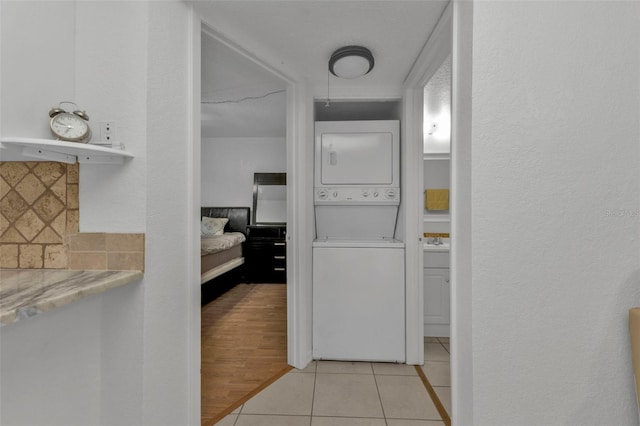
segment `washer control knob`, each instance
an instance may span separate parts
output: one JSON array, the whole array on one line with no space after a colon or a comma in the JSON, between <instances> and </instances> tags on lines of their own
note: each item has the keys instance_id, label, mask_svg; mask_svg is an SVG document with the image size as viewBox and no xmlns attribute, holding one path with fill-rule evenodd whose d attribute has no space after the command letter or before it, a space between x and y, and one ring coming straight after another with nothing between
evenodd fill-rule
<instances>
[{"instance_id":1,"label":"washer control knob","mask_svg":"<svg viewBox=\"0 0 640 426\"><path fill-rule=\"evenodd\" d=\"M333 195L334 198L337 198L338 196L338 192L336 191L334 191L332 195Z\"/></svg>"},{"instance_id":2,"label":"washer control knob","mask_svg":"<svg viewBox=\"0 0 640 426\"><path fill-rule=\"evenodd\" d=\"M374 191L373 193L373 197L376 198L380 195L379 194L378 191Z\"/></svg>"},{"instance_id":3,"label":"washer control knob","mask_svg":"<svg viewBox=\"0 0 640 426\"><path fill-rule=\"evenodd\" d=\"M318 198L322 200L323 200L327 199L328 195L328 193L326 189L320 189L317 194Z\"/></svg>"},{"instance_id":4,"label":"washer control knob","mask_svg":"<svg viewBox=\"0 0 640 426\"><path fill-rule=\"evenodd\" d=\"M390 189L386 191L386 197L389 199L395 199L396 197L396 191L394 189Z\"/></svg>"},{"instance_id":5,"label":"washer control knob","mask_svg":"<svg viewBox=\"0 0 640 426\"><path fill-rule=\"evenodd\" d=\"M367 191L366 189L362 191L362 196L366 198L367 196L368 198L370 194L368 189Z\"/></svg>"}]
</instances>

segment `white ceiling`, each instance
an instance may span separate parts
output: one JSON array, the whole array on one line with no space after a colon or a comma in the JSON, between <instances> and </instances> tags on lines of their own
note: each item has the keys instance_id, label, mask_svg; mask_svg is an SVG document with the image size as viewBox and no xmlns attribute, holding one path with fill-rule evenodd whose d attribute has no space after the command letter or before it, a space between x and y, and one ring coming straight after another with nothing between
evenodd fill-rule
<instances>
[{"instance_id":1,"label":"white ceiling","mask_svg":"<svg viewBox=\"0 0 640 426\"><path fill-rule=\"evenodd\" d=\"M286 84L282 80L222 43L203 33L202 42L202 83L201 98L202 138L255 137L284 137L286 130L285 116L286 118Z\"/></svg>"},{"instance_id":2,"label":"white ceiling","mask_svg":"<svg viewBox=\"0 0 640 426\"><path fill-rule=\"evenodd\" d=\"M331 97L360 98L381 98L400 95L403 82L447 5L448 0L393 0L379 1L367 0L347 1L319 0L275 1L269 0L249 1L227 0L192 1L204 21L218 34L241 45L256 56L286 72L305 79L316 97L325 98L327 92L328 60L332 52L345 45L357 44L370 48L375 58L375 68L367 75L355 80L344 80L331 76ZM284 90L286 83L216 40L203 36L203 101L237 100L247 97L261 97L273 91ZM271 126L264 128L273 136L281 130L284 137L284 93L278 93L256 100L218 104L203 104L203 137L209 137L244 133L248 136L260 134L257 124L276 118L267 116L278 111L281 129ZM252 111L263 110L256 119L248 119L246 106L253 106Z\"/></svg>"}]
</instances>

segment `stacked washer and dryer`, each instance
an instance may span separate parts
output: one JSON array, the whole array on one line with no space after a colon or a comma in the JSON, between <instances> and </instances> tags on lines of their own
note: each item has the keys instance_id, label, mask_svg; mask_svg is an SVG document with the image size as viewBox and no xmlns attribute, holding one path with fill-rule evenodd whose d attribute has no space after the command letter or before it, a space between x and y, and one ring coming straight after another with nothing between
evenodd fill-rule
<instances>
[{"instance_id":1,"label":"stacked washer and dryer","mask_svg":"<svg viewBox=\"0 0 640 426\"><path fill-rule=\"evenodd\" d=\"M313 244L313 359L400 362L405 362L405 308L404 243L394 238L400 200L399 159L400 145L398 120L383 121L335 121L315 122L315 139L314 199L316 226L316 239Z\"/></svg>"}]
</instances>

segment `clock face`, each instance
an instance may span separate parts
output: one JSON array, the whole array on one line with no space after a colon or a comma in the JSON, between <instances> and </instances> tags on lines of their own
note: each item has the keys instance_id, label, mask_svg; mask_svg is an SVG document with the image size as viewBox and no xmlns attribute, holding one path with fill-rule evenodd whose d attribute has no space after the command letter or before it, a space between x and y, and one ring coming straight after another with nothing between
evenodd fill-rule
<instances>
[{"instance_id":1,"label":"clock face","mask_svg":"<svg viewBox=\"0 0 640 426\"><path fill-rule=\"evenodd\" d=\"M58 139L69 141L81 141L89 137L90 131L88 124L85 120L71 113L61 113L56 115L51 119L50 126L53 133Z\"/></svg>"}]
</instances>

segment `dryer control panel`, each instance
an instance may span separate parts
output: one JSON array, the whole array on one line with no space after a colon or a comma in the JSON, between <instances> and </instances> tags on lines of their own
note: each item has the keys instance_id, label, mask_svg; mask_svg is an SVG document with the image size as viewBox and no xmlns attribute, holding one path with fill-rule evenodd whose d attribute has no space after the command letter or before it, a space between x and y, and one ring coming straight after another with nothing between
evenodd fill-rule
<instances>
[{"instance_id":1,"label":"dryer control panel","mask_svg":"<svg viewBox=\"0 0 640 426\"><path fill-rule=\"evenodd\" d=\"M339 187L316 187L314 190L314 203L317 205L323 204L340 205L348 205L352 204L365 205L399 205L400 201L400 189L396 187L349 187L341 186Z\"/></svg>"}]
</instances>

